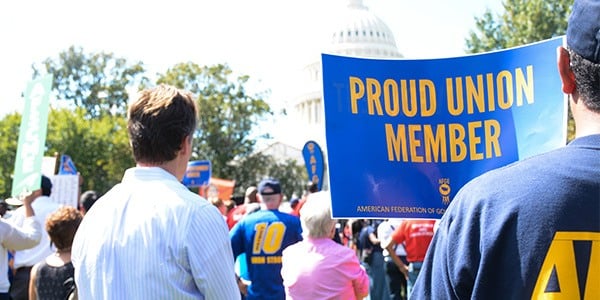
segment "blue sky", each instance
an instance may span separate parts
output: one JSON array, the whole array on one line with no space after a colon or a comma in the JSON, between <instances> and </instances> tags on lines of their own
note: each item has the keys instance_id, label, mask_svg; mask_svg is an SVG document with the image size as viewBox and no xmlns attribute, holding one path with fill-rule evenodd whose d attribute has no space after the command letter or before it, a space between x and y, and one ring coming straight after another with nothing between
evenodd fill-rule
<instances>
[{"instance_id":1,"label":"blue sky","mask_svg":"<svg viewBox=\"0 0 600 300\"><path fill-rule=\"evenodd\" d=\"M179 0L160 1L114 0L94 1L59 0L53 1L25 0L21 1L5 1L0 4L0 38L2 46L0 58L0 102L0 117L9 112L22 109L20 94L31 77L31 64L40 62L48 57L54 57L71 45L80 46L87 52L106 51L133 61L143 61L150 73L163 72L169 67L180 62L193 61L201 65L228 63L235 72L250 75L258 90L271 89L270 102L277 108L291 83L282 74L298 70L318 56L327 35L330 21L335 19L335 9L344 6L347 0L306 0L302 1L256 0L189 1ZM486 8L497 10L502 9L501 0L401 0L363 0L363 4L385 21L393 32L400 52L407 58L425 58L458 56L464 53L464 41L470 30L474 28L474 17L483 15Z\"/></svg>"}]
</instances>

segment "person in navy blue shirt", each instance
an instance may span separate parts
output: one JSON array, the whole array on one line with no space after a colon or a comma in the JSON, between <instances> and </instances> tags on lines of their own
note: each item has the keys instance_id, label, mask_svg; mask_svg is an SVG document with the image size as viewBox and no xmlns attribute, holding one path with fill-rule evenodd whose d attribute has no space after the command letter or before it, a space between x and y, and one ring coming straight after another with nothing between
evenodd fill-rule
<instances>
[{"instance_id":1,"label":"person in navy blue shirt","mask_svg":"<svg viewBox=\"0 0 600 300\"><path fill-rule=\"evenodd\" d=\"M281 264L282 251L288 246L302 240L302 231L299 217L279 211L280 206L283 196L280 183L271 177L261 181L258 186L258 197L263 208L241 219L230 231L230 237L234 258L245 252L250 284L246 287L244 283L240 283L240 288L247 300L260 299L285 299L285 292L281 275Z\"/></svg>"},{"instance_id":2,"label":"person in navy blue shirt","mask_svg":"<svg viewBox=\"0 0 600 300\"><path fill-rule=\"evenodd\" d=\"M570 107L576 126L576 138L566 146L486 173L468 183L459 191L442 218L427 255L410 299L539 299L544 298L577 299L600 299L600 160L600 0L575 0L566 33L566 47L558 47L558 69L561 79L563 92L568 95Z\"/></svg>"}]
</instances>

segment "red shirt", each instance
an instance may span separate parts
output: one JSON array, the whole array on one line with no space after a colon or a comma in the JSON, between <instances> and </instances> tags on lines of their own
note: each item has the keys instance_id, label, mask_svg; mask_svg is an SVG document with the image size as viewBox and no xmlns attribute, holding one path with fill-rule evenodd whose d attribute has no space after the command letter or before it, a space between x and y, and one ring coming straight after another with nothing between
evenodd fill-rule
<instances>
[{"instance_id":1,"label":"red shirt","mask_svg":"<svg viewBox=\"0 0 600 300\"><path fill-rule=\"evenodd\" d=\"M251 213L259 209L260 209L260 204L255 202L253 203L244 203L237 206L231 209L227 214L226 218L226 222L230 230L235 226L236 223L246 215Z\"/></svg>"},{"instance_id":2,"label":"red shirt","mask_svg":"<svg viewBox=\"0 0 600 300\"><path fill-rule=\"evenodd\" d=\"M299 217L300 215L300 210L306 201L306 197L302 197L304 198L301 198L296 206L292 211L290 214L294 215Z\"/></svg>"},{"instance_id":3,"label":"red shirt","mask_svg":"<svg viewBox=\"0 0 600 300\"><path fill-rule=\"evenodd\" d=\"M410 262L422 262L424 259L430 243L433 237L435 220L415 219L408 220L403 220L398 228L396 228L392 234L391 239L397 244L404 243L404 246L407 253L407 260Z\"/></svg>"},{"instance_id":4,"label":"red shirt","mask_svg":"<svg viewBox=\"0 0 600 300\"><path fill-rule=\"evenodd\" d=\"M233 208L228 212L226 220L228 226L230 230L234 227L234 226L246 213L246 206L244 203Z\"/></svg>"}]
</instances>

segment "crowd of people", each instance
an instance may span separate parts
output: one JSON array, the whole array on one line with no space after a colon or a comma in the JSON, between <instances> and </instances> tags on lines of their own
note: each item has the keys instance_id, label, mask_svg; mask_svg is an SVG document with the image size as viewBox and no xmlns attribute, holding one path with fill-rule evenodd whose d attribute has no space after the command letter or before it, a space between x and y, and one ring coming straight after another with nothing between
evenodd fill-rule
<instances>
[{"instance_id":1,"label":"crowd of people","mask_svg":"<svg viewBox=\"0 0 600 300\"><path fill-rule=\"evenodd\" d=\"M391 292L394 285L387 274L381 273L382 267L376 269L371 260L364 258L369 246L360 243L359 235L368 231L368 235L382 235L377 232L378 224L401 224L400 220L334 220L331 216L331 200L328 192L319 192L309 187L302 199L301 210L295 211L292 207L284 205L282 187L276 179L266 178L255 187L251 186L246 191L244 202L239 205L232 205L226 201L212 199L207 202L216 208L229 231L231 250L229 261L237 257L239 264L229 270L237 280L236 296L242 299L358 299L407 299L406 287L397 296L380 288L385 283ZM8 259L3 260L7 276L0 278L3 289L0 299L86 299L90 298L101 299L112 298L114 294L137 296L144 294L136 287L120 288L116 291L100 295L89 279L76 286L75 269L91 267L75 265L71 258L73 249L81 252L81 248L72 248L75 236L84 218L99 197L95 191L87 191L81 194L78 207L51 205L51 209L41 209L51 194L52 184L48 177L42 176L41 182L42 188L25 197L21 207L11 212L11 217L21 221L21 225L16 225L13 220L0 221L0 231L4 226L12 232L6 234L3 242L5 257L10 253L16 255L24 248L31 250L39 247L46 252L29 267L29 276L21 276L27 283L20 283L8 275L16 275L18 268L8 268ZM102 250L111 252L123 248L129 248L137 252L139 257L153 268L157 265L150 263L144 248L131 246L125 239L135 239L132 235L119 232L122 239L119 246ZM105 216L111 212L105 211L100 204L86 220L91 224L102 224L96 219L92 220L90 216ZM112 257L101 257L94 260L94 265L99 261L115 263ZM102 233L96 231L86 233L86 237L97 239ZM176 241L155 240L167 247L174 245ZM25 294L16 293L18 286L25 286ZM112 274L117 271L99 270L98 274ZM48 215L35 214L35 206ZM41 248L43 236L50 242ZM147 270L136 270L147 276L151 273ZM222 257L214 263L226 262L227 257ZM144 217L131 225L139 226ZM176 295L173 290L162 295ZM42 219L47 232L41 230ZM128 256L127 252L119 252L119 256ZM131 212L141 213L138 207ZM375 293L386 293L382 297ZM359 230L354 224L361 224ZM127 231L126 227L117 230ZM220 291L214 294L223 296ZM171 260L167 255L163 259ZM134 219L130 214L127 219Z\"/></svg>"},{"instance_id":2,"label":"crowd of people","mask_svg":"<svg viewBox=\"0 0 600 300\"><path fill-rule=\"evenodd\" d=\"M66 206L59 205L51 200L52 184L50 177L42 175L40 179L40 189L31 192L21 197L16 209L10 210L7 202L1 201L6 204L7 210L3 212L0 227L2 242L0 261L0 265L6 272L0 273L0 299L66 299L71 295L75 295L74 269L71 262L71 246L76 232L85 212L89 210L97 198L96 191L86 191L81 195L78 207Z\"/></svg>"},{"instance_id":3,"label":"crowd of people","mask_svg":"<svg viewBox=\"0 0 600 300\"><path fill-rule=\"evenodd\" d=\"M600 297L598 286L600 215L600 1L575 0L568 23L565 46L557 49L559 74L576 124L576 138L565 147L487 173L471 181L458 192L441 220L407 219L336 220L331 217L331 195L326 191L317 191L311 184L303 197L295 199L283 210L283 188L277 179L267 178L246 189L244 203L234 205L222 199L204 199L181 184L192 152L192 142L198 119L198 110L191 93L164 84L144 90L128 109L128 130L136 166L125 171L122 181L101 197L92 191L81 194L80 209L60 206L49 200L53 182L42 175L40 189L23 196L21 208L7 212L4 205L0 225L0 292L0 299L358 299L515 299L553 297L591 299Z\"/></svg>"}]
</instances>

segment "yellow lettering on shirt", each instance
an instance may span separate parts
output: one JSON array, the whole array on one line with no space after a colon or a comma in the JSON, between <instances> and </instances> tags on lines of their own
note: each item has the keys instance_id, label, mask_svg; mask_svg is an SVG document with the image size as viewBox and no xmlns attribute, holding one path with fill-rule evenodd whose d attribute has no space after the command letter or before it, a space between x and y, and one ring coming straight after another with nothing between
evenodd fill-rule
<instances>
[{"instance_id":1,"label":"yellow lettering on shirt","mask_svg":"<svg viewBox=\"0 0 600 300\"><path fill-rule=\"evenodd\" d=\"M536 284L531 299L597 299L600 295L600 233L594 232L557 232L548 250L537 279ZM588 266L587 278L580 282L585 282L584 297L580 296L579 282L576 265L576 258L573 243L575 241L590 241L592 246ZM546 288L549 282L553 270L555 269L557 278L560 284L560 292L546 292Z\"/></svg>"}]
</instances>

